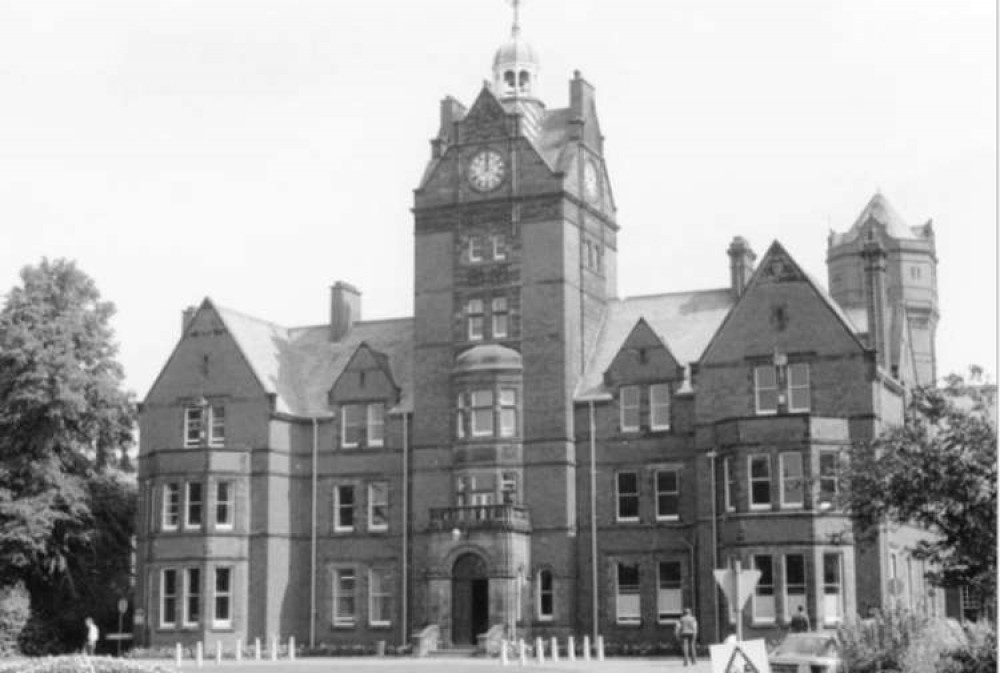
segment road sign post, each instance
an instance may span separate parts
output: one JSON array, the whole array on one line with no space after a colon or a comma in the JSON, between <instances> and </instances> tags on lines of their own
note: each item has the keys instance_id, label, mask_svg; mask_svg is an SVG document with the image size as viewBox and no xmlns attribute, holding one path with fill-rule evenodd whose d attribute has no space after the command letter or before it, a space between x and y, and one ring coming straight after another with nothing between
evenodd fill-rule
<instances>
[{"instance_id":1,"label":"road sign post","mask_svg":"<svg viewBox=\"0 0 1000 673\"><path fill-rule=\"evenodd\" d=\"M126 598L121 598L118 602L118 611L119 615L118 622L118 634L123 634L123 619L128 607L128 602ZM121 657L121 638L117 642L117 656Z\"/></svg>"}]
</instances>

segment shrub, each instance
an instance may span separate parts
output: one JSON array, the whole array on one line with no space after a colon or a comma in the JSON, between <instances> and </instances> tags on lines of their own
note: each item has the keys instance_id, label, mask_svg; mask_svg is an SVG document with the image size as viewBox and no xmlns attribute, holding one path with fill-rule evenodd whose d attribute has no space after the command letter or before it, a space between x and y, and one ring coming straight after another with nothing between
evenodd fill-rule
<instances>
[{"instance_id":1,"label":"shrub","mask_svg":"<svg viewBox=\"0 0 1000 673\"><path fill-rule=\"evenodd\" d=\"M87 657L80 655L72 655L19 661L0 666L0 673L23 673L29 671L33 673L167 673L172 670L158 665L152 665L131 660L106 657Z\"/></svg>"},{"instance_id":2,"label":"shrub","mask_svg":"<svg viewBox=\"0 0 1000 673\"><path fill-rule=\"evenodd\" d=\"M938 668L938 673L995 673L997 669L997 634L995 625L987 622L964 624L964 634L967 640L964 644L952 648L945 652Z\"/></svg>"},{"instance_id":3,"label":"shrub","mask_svg":"<svg viewBox=\"0 0 1000 673\"><path fill-rule=\"evenodd\" d=\"M11 585L0 588L0 656L6 656L19 652L18 641L25 626L28 622L31 613L30 608L30 595L22 583Z\"/></svg>"}]
</instances>

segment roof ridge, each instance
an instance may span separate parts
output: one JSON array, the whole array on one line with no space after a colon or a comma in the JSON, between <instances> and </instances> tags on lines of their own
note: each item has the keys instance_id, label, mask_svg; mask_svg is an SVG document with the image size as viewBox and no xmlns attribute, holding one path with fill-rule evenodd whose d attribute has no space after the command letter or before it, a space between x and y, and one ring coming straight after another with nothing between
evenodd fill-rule
<instances>
[{"instance_id":1,"label":"roof ridge","mask_svg":"<svg viewBox=\"0 0 1000 673\"><path fill-rule=\"evenodd\" d=\"M661 293L654 293L628 296L617 300L623 302L631 300L686 295L702 293L725 292L730 292L730 288L726 287L713 288L697 290L677 291Z\"/></svg>"},{"instance_id":2,"label":"roof ridge","mask_svg":"<svg viewBox=\"0 0 1000 673\"><path fill-rule=\"evenodd\" d=\"M222 311L238 316L238 317L250 320L286 331L290 329L286 326L274 322L269 320L258 317L242 311L221 305L213 301L209 297L209 300L216 310L221 312Z\"/></svg>"}]
</instances>

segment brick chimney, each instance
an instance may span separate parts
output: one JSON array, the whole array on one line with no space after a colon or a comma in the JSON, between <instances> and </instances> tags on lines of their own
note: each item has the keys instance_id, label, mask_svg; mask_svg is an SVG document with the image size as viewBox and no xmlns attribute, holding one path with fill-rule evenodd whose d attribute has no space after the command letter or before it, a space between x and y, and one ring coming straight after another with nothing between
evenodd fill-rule
<instances>
[{"instance_id":1,"label":"brick chimney","mask_svg":"<svg viewBox=\"0 0 1000 673\"><path fill-rule=\"evenodd\" d=\"M865 243L860 254L864 262L865 297L868 326L868 346L875 350L878 364L884 368L888 368L889 364L888 360L889 326L886 314L887 306L886 283L887 263L887 254L879 239L870 238Z\"/></svg>"},{"instance_id":2,"label":"brick chimney","mask_svg":"<svg viewBox=\"0 0 1000 673\"><path fill-rule=\"evenodd\" d=\"M330 341L340 341L349 333L353 324L361 320L361 293L357 288L343 281L338 281L331 288L330 321Z\"/></svg>"},{"instance_id":3,"label":"brick chimney","mask_svg":"<svg viewBox=\"0 0 1000 673\"><path fill-rule=\"evenodd\" d=\"M735 301L743 294L754 271L754 264L756 256L746 239L741 236L735 236L732 241L727 251L730 258L731 290Z\"/></svg>"},{"instance_id":4,"label":"brick chimney","mask_svg":"<svg viewBox=\"0 0 1000 673\"><path fill-rule=\"evenodd\" d=\"M455 97L447 96L440 103L440 126L437 138L432 140L432 157L437 158L442 156L449 145L456 141L456 135L455 124L465 117L467 110Z\"/></svg>"},{"instance_id":5,"label":"brick chimney","mask_svg":"<svg viewBox=\"0 0 1000 673\"><path fill-rule=\"evenodd\" d=\"M183 337L187 332L193 320L198 308L197 306L189 306L182 310L182 331L181 336Z\"/></svg>"}]
</instances>

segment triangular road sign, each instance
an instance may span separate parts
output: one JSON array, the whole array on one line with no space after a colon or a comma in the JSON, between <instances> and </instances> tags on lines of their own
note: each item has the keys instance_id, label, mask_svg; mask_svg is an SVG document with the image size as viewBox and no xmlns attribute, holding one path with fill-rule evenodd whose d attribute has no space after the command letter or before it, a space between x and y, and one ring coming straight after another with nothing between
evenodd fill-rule
<instances>
[{"instance_id":1,"label":"triangular road sign","mask_svg":"<svg viewBox=\"0 0 1000 673\"><path fill-rule=\"evenodd\" d=\"M732 569L713 570L716 581L723 591L730 606L737 610L741 610L760 579L761 574L760 570L741 570L738 575L739 579L737 593L736 571Z\"/></svg>"},{"instance_id":2,"label":"triangular road sign","mask_svg":"<svg viewBox=\"0 0 1000 673\"><path fill-rule=\"evenodd\" d=\"M725 673L762 673L746 654L742 650L738 644L733 650L725 669Z\"/></svg>"}]
</instances>

